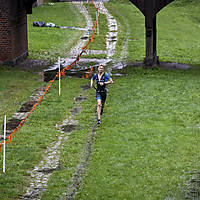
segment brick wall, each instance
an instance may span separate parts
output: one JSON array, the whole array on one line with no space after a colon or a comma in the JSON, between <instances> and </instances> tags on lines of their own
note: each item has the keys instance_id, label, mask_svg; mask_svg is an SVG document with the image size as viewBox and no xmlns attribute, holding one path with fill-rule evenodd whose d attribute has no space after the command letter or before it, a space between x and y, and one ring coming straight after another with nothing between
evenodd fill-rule
<instances>
[{"instance_id":1,"label":"brick wall","mask_svg":"<svg viewBox=\"0 0 200 200\"><path fill-rule=\"evenodd\" d=\"M36 7L37 6L41 6L44 2L44 0L38 0L32 5Z\"/></svg>"},{"instance_id":2,"label":"brick wall","mask_svg":"<svg viewBox=\"0 0 200 200\"><path fill-rule=\"evenodd\" d=\"M16 3L15 6L13 0L0 0L0 64L13 65L14 65L26 58L28 54L27 32L27 20L26 11L22 4ZM15 1L18 2L20 1Z\"/></svg>"},{"instance_id":3,"label":"brick wall","mask_svg":"<svg viewBox=\"0 0 200 200\"><path fill-rule=\"evenodd\" d=\"M43 0L37 0L37 5L39 6L43 4Z\"/></svg>"}]
</instances>

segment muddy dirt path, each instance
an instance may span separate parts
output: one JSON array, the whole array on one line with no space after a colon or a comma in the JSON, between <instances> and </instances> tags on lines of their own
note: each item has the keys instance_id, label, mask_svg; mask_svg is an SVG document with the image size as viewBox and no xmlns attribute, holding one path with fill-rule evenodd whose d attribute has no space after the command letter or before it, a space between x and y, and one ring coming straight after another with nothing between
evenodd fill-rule
<instances>
[{"instance_id":1,"label":"muddy dirt path","mask_svg":"<svg viewBox=\"0 0 200 200\"><path fill-rule=\"evenodd\" d=\"M9 136L13 131L14 130L19 126L20 122L26 118L35 103L36 104L38 101L39 97L43 95L44 93L45 87L40 87L42 88L37 89L34 91L32 96L30 96L29 100L21 105L21 107L17 112L13 114L13 116L9 119L8 120L6 124L6 136ZM3 140L3 135L0 135L0 141Z\"/></svg>"},{"instance_id":2,"label":"muddy dirt path","mask_svg":"<svg viewBox=\"0 0 200 200\"><path fill-rule=\"evenodd\" d=\"M90 36L90 35L93 25L92 19L87 10L86 7L85 7L83 2L74 2L75 7L76 6L80 13L82 13L84 15L86 23L87 24L85 28L87 30L85 31L84 31L81 37L81 40L79 40L75 47L74 47L71 49L69 54L70 58L75 58L81 53L82 49L82 48L86 43L88 40Z\"/></svg>"},{"instance_id":3,"label":"muddy dirt path","mask_svg":"<svg viewBox=\"0 0 200 200\"><path fill-rule=\"evenodd\" d=\"M60 153L59 149L63 146L65 142L68 138L73 130L76 130L78 127L78 121L74 120L74 117L81 112L81 103L87 99L87 98L81 95L79 96L74 98L74 108L70 111L71 115L65 117L67 118L60 124L56 125L57 129L61 132L61 134L58 138L58 141L54 142L48 147L44 153L43 158L40 162L32 171L27 171L30 175L30 186L26 189L26 193L19 199L30 200L37 200L41 199L41 194L46 190L48 181L53 172L60 169L59 162L60 157Z\"/></svg>"},{"instance_id":4,"label":"muddy dirt path","mask_svg":"<svg viewBox=\"0 0 200 200\"><path fill-rule=\"evenodd\" d=\"M71 185L69 185L66 191L68 192L64 192L61 198L61 200L71 200L75 198L76 194L76 193L81 187L82 181L83 183L84 176L86 172L86 168L89 161L91 157L93 141L95 136L95 130L97 126L96 122L92 128L92 129L89 140L87 150L88 151L84 153L82 157L80 163L77 167L77 169L73 177Z\"/></svg>"},{"instance_id":5,"label":"muddy dirt path","mask_svg":"<svg viewBox=\"0 0 200 200\"><path fill-rule=\"evenodd\" d=\"M105 54L107 55L107 59L110 59L115 53L116 46L117 40L118 31L118 27L116 19L111 15L104 5L104 3L102 2L94 2L95 6L100 9L99 10L100 14L104 14L106 16L108 23L108 32L106 38L106 51L98 50L89 50L88 53L89 55L94 54L96 55L101 54Z\"/></svg>"},{"instance_id":6,"label":"muddy dirt path","mask_svg":"<svg viewBox=\"0 0 200 200\"><path fill-rule=\"evenodd\" d=\"M63 145L70 135L73 130L78 127L78 122L74 120L74 115L80 114L81 110L81 102L87 99L83 96L79 96L74 99L75 103L74 107L71 111L71 115L66 117L66 118L61 125L57 124L56 126L61 133L58 139L58 141L54 142L48 147L44 153L43 159L40 162L32 171L29 171L30 175L30 186L26 189L26 193L19 199L33 199L37 200L41 199L42 192L46 190L49 179L53 172L60 169L59 162L60 154L59 150ZM96 59L96 63L103 63L105 64L111 61L111 57L114 55L116 46L117 40L118 29L117 22L104 6L103 2L96 2L95 6L99 8L100 13L105 14L108 21L108 27L109 31L107 35L106 42L106 52L98 51L94 51L90 50L89 54L94 54L107 53L107 59ZM92 129L91 135L88 143L87 152L82 154L83 155L77 168L76 172L73 177L72 184L67 188L67 192L64 192L62 198L67 199L72 199L76 196L76 191L79 189L84 178L84 173L86 169L86 166L90 158L92 150L92 146L95 133L96 123ZM81 51L81 47L85 45L88 40L93 25L92 20L87 11L87 10L82 2L77 2L73 4L75 4L78 9L84 16L87 23L85 28L86 30L83 34L81 38L73 49L71 49L69 54L71 58L62 58L61 62L67 64L78 55ZM83 59L86 63L92 61L89 59ZM57 63L55 63L55 67L57 67Z\"/></svg>"}]
</instances>

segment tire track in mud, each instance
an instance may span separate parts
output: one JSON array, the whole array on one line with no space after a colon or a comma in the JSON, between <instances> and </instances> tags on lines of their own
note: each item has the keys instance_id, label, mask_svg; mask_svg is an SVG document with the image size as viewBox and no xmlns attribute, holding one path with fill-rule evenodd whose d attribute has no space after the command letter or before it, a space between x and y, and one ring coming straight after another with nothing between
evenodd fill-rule
<instances>
[{"instance_id":1,"label":"tire track in mud","mask_svg":"<svg viewBox=\"0 0 200 200\"><path fill-rule=\"evenodd\" d=\"M87 148L87 152L84 154L82 159L79 165L78 166L76 171L73 177L72 184L68 187L67 192L63 193L61 200L73 200L75 198L76 194L76 193L81 186L82 182L83 181L86 168L86 164L87 165L89 161L91 156L92 150L93 141L95 137L95 130L97 126L96 122L92 128L91 134L89 140Z\"/></svg>"}]
</instances>

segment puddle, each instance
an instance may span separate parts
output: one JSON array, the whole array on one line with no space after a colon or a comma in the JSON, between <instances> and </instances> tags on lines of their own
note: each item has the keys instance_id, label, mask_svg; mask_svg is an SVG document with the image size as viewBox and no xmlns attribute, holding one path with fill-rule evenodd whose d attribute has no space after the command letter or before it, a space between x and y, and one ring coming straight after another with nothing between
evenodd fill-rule
<instances>
[{"instance_id":1,"label":"puddle","mask_svg":"<svg viewBox=\"0 0 200 200\"><path fill-rule=\"evenodd\" d=\"M77 115L81 113L81 107L76 107L72 109L71 112L72 115Z\"/></svg>"},{"instance_id":2,"label":"puddle","mask_svg":"<svg viewBox=\"0 0 200 200\"><path fill-rule=\"evenodd\" d=\"M75 97L74 100L75 102L79 102L80 103L86 100L87 100L87 98L83 96L78 96L80 97Z\"/></svg>"},{"instance_id":3,"label":"puddle","mask_svg":"<svg viewBox=\"0 0 200 200\"><path fill-rule=\"evenodd\" d=\"M6 124L6 136L9 136L12 132L13 130L17 128L22 120L25 119L28 114L32 108L33 106L37 101L34 101L37 99L42 95L44 91L42 90L44 89L43 87L35 91L35 94L31 96L30 95L30 100L22 104L22 105L18 112L14 113L11 119L8 119L7 123ZM3 135L0 135L0 142L3 138ZM2 124L2 129L4 129L3 125ZM3 134L3 131L2 132Z\"/></svg>"},{"instance_id":4,"label":"puddle","mask_svg":"<svg viewBox=\"0 0 200 200\"><path fill-rule=\"evenodd\" d=\"M161 68L172 70L176 69L181 70L186 70L191 68L192 67L186 64L176 63L171 63L161 62L159 65L160 69Z\"/></svg>"},{"instance_id":5,"label":"puddle","mask_svg":"<svg viewBox=\"0 0 200 200\"><path fill-rule=\"evenodd\" d=\"M31 110L34 104L35 106L36 102L32 101L30 101L25 103L24 103L20 109L19 112L27 112Z\"/></svg>"},{"instance_id":6,"label":"puddle","mask_svg":"<svg viewBox=\"0 0 200 200\"><path fill-rule=\"evenodd\" d=\"M58 166L57 166L54 168L45 168L38 170L37 171L37 172L41 172L45 174L54 173L52 172L61 170L61 168L59 164Z\"/></svg>"},{"instance_id":7,"label":"puddle","mask_svg":"<svg viewBox=\"0 0 200 200\"><path fill-rule=\"evenodd\" d=\"M110 68L117 70L121 70L127 66L127 63L122 62L118 62L120 63L117 63Z\"/></svg>"},{"instance_id":8,"label":"puddle","mask_svg":"<svg viewBox=\"0 0 200 200\"><path fill-rule=\"evenodd\" d=\"M86 28L80 28L72 26L59 26L59 28L64 29L70 29L75 30L86 31Z\"/></svg>"},{"instance_id":9,"label":"puddle","mask_svg":"<svg viewBox=\"0 0 200 200\"><path fill-rule=\"evenodd\" d=\"M81 37L82 40L87 40L89 38L86 36Z\"/></svg>"},{"instance_id":10,"label":"puddle","mask_svg":"<svg viewBox=\"0 0 200 200\"><path fill-rule=\"evenodd\" d=\"M116 74L112 74L112 76L120 77L125 76L125 74L115 73Z\"/></svg>"},{"instance_id":11,"label":"puddle","mask_svg":"<svg viewBox=\"0 0 200 200\"><path fill-rule=\"evenodd\" d=\"M95 67L94 68L100 64L104 64L104 65L112 61L111 59L98 59L94 58L90 59L84 58L80 58L79 62L70 69L65 72L66 77L71 77L82 78L83 74L89 71L91 66ZM43 71L44 79L45 82L48 82L54 78L58 72L58 64L56 61L55 65L54 65ZM74 59L70 58L62 58L61 61L61 70L69 65L74 62Z\"/></svg>"},{"instance_id":12,"label":"puddle","mask_svg":"<svg viewBox=\"0 0 200 200\"><path fill-rule=\"evenodd\" d=\"M12 133L13 130L20 124L21 120L22 119L18 119L12 118L11 120L10 118L6 124L6 135L10 135L8 134ZM4 124L2 127L4 131ZM1 136L2 138L0 138L1 139L3 139L3 135Z\"/></svg>"},{"instance_id":13,"label":"puddle","mask_svg":"<svg viewBox=\"0 0 200 200\"><path fill-rule=\"evenodd\" d=\"M90 85L86 84L86 85L79 86L84 90L89 90L90 89Z\"/></svg>"},{"instance_id":14,"label":"puddle","mask_svg":"<svg viewBox=\"0 0 200 200\"><path fill-rule=\"evenodd\" d=\"M62 132L69 133L75 130L79 130L80 128L80 126L73 124L66 124L68 125L64 125L60 127L60 129Z\"/></svg>"}]
</instances>

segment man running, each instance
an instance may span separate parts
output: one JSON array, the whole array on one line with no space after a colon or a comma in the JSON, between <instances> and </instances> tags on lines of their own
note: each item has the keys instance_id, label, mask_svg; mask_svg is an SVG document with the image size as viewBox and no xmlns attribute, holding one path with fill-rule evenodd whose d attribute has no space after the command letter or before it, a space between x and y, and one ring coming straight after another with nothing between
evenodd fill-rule
<instances>
[{"instance_id":1,"label":"man running","mask_svg":"<svg viewBox=\"0 0 200 200\"><path fill-rule=\"evenodd\" d=\"M101 123L100 118L100 114L101 116L103 114L103 110L106 99L107 94L106 85L114 83L113 82L113 81L109 74L104 72L104 67L103 65L99 65L98 68L98 73L93 75L90 86L92 88L94 85L94 80L96 80L97 87L96 90L97 109L97 124L99 124Z\"/></svg>"}]
</instances>

